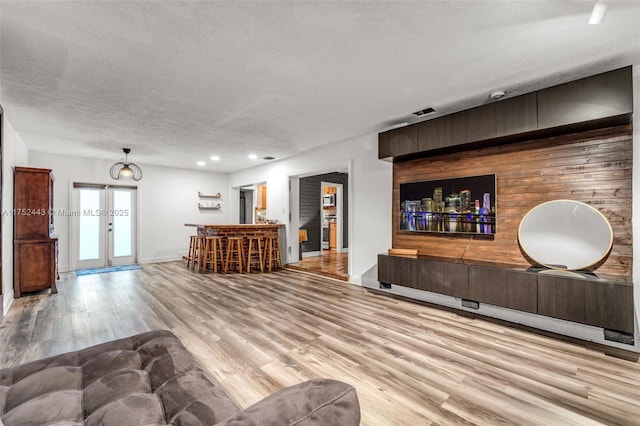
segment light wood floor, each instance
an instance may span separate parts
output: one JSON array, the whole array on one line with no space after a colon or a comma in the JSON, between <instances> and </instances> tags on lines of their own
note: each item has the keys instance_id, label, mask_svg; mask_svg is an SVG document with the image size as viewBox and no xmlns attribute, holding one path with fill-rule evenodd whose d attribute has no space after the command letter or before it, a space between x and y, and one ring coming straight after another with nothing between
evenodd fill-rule
<instances>
[{"instance_id":1,"label":"light wood floor","mask_svg":"<svg viewBox=\"0 0 640 426\"><path fill-rule=\"evenodd\" d=\"M231 397L244 407L283 387L314 377L332 377L355 385L361 402L362 425L526 424L549 425L640 424L640 364L612 357L586 347L493 322L373 293L357 286L287 270L266 274L221 275L189 273L180 261L157 264L144 265L144 269L78 277L67 273L59 284L59 294L24 297L15 301L0 329L0 366L8 366L153 329L166 328L173 330L213 376L217 377Z\"/></svg>"}]
</instances>

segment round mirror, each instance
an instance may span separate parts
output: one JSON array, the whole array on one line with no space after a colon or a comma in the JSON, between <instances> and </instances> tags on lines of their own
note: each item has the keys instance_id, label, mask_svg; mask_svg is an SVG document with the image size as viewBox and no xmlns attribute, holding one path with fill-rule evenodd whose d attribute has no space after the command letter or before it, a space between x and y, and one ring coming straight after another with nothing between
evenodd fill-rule
<instances>
[{"instance_id":1,"label":"round mirror","mask_svg":"<svg viewBox=\"0 0 640 426\"><path fill-rule=\"evenodd\" d=\"M523 250L533 261L541 265L554 269L578 270L587 268L599 262L607 255L611 248L613 240L612 228L606 218L596 209L584 203L571 200L555 200L540 204L529 211L521 221L518 232L518 239Z\"/></svg>"}]
</instances>

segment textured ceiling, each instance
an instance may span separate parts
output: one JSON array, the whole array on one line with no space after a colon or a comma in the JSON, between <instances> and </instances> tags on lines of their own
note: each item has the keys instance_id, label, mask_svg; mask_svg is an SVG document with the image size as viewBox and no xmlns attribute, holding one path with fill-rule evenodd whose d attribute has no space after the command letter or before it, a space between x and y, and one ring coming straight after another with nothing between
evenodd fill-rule
<instances>
[{"instance_id":1,"label":"textured ceiling","mask_svg":"<svg viewBox=\"0 0 640 426\"><path fill-rule=\"evenodd\" d=\"M131 161L198 169L197 160L206 161L205 170L231 172L266 162L247 158L249 153L281 159L317 146L383 130L400 121L415 121L409 113L431 105L441 114L487 102L489 93L500 88L512 96L568 80L640 62L640 1L611 1L602 25L586 25L595 1L438 1L242 2L0 1L0 100L10 120L30 149L118 160L123 146L132 148ZM222 157L218 163L209 160L213 154Z\"/></svg>"}]
</instances>

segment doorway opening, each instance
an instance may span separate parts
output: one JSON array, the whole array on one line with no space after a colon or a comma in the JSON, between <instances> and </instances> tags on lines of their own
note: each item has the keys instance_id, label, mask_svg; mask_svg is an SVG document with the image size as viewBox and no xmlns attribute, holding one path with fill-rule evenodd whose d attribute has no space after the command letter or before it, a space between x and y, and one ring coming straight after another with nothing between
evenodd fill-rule
<instances>
[{"instance_id":1,"label":"doorway opening","mask_svg":"<svg viewBox=\"0 0 640 426\"><path fill-rule=\"evenodd\" d=\"M295 178L297 189L297 205L290 210L297 212L299 235L304 235L305 241L300 241L298 249L298 262L290 263L288 267L338 279L348 281L349 246L348 241L348 186L349 174L344 172L327 173ZM296 222L292 220L292 225Z\"/></svg>"},{"instance_id":2,"label":"doorway opening","mask_svg":"<svg viewBox=\"0 0 640 426\"><path fill-rule=\"evenodd\" d=\"M92 268L98 268L132 264L137 263L136 219L137 215L137 187L111 185L74 183L72 195L71 235L71 266L73 270Z\"/></svg>"},{"instance_id":3,"label":"doorway opening","mask_svg":"<svg viewBox=\"0 0 640 426\"><path fill-rule=\"evenodd\" d=\"M266 222L267 196L267 187L266 183L256 183L258 184L246 185L239 188L239 224L254 224Z\"/></svg>"}]
</instances>

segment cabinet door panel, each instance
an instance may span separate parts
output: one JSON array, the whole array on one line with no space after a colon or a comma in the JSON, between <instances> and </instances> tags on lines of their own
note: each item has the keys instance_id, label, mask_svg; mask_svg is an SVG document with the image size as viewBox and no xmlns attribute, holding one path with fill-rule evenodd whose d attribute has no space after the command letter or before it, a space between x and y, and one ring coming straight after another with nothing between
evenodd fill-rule
<instances>
[{"instance_id":1,"label":"cabinet door panel","mask_svg":"<svg viewBox=\"0 0 640 426\"><path fill-rule=\"evenodd\" d=\"M625 114L633 113L631 66L621 69L559 85L537 92L538 112L538 124L540 129L582 122Z\"/></svg>"},{"instance_id":2,"label":"cabinet door panel","mask_svg":"<svg viewBox=\"0 0 640 426\"><path fill-rule=\"evenodd\" d=\"M512 271L494 268L474 266L470 266L469 271L469 299L490 304L533 313L537 313L537 278L536 274L519 271Z\"/></svg>"},{"instance_id":3,"label":"cabinet door panel","mask_svg":"<svg viewBox=\"0 0 640 426\"><path fill-rule=\"evenodd\" d=\"M379 255L378 258L378 279L380 282L414 288L416 288L416 280L417 260L413 258L406 258L397 256Z\"/></svg>"},{"instance_id":4,"label":"cabinet door panel","mask_svg":"<svg viewBox=\"0 0 640 426\"><path fill-rule=\"evenodd\" d=\"M14 207L16 211L14 218L14 239L18 239L48 237L50 229L50 215L52 191L51 185L50 170L46 169L37 169L16 167L14 175Z\"/></svg>"},{"instance_id":5,"label":"cabinet door panel","mask_svg":"<svg viewBox=\"0 0 640 426\"><path fill-rule=\"evenodd\" d=\"M18 282L20 292L28 292L41 290L49 288L55 285L55 242L40 242L38 243L17 243L15 246L16 265L15 278Z\"/></svg>"},{"instance_id":6,"label":"cabinet door panel","mask_svg":"<svg viewBox=\"0 0 640 426\"><path fill-rule=\"evenodd\" d=\"M418 260L419 266L417 284L417 288L423 290L461 298L466 298L468 293L468 266L464 264L442 262L426 260Z\"/></svg>"},{"instance_id":7,"label":"cabinet door panel","mask_svg":"<svg viewBox=\"0 0 640 426\"><path fill-rule=\"evenodd\" d=\"M417 125L412 125L387 131L379 134L379 157L380 159L399 156L416 153L418 148L417 141Z\"/></svg>"},{"instance_id":8,"label":"cabinet door panel","mask_svg":"<svg viewBox=\"0 0 640 426\"><path fill-rule=\"evenodd\" d=\"M496 137L518 134L537 130L538 126L537 107L537 97L535 93L532 93L504 100L496 103L496 118L497 122L496 126L497 130Z\"/></svg>"},{"instance_id":9,"label":"cabinet door panel","mask_svg":"<svg viewBox=\"0 0 640 426\"><path fill-rule=\"evenodd\" d=\"M492 103L468 110L468 142L475 142L494 138L498 136L497 122L497 103Z\"/></svg>"},{"instance_id":10,"label":"cabinet door panel","mask_svg":"<svg viewBox=\"0 0 640 426\"><path fill-rule=\"evenodd\" d=\"M418 140L418 151L420 152L449 147L467 143L468 139L467 130L468 114L466 110L456 113L419 123L417 136Z\"/></svg>"},{"instance_id":11,"label":"cabinet door panel","mask_svg":"<svg viewBox=\"0 0 640 426\"><path fill-rule=\"evenodd\" d=\"M625 332L633 333L633 286L602 281L593 281L545 275L538 275L538 314Z\"/></svg>"}]
</instances>

